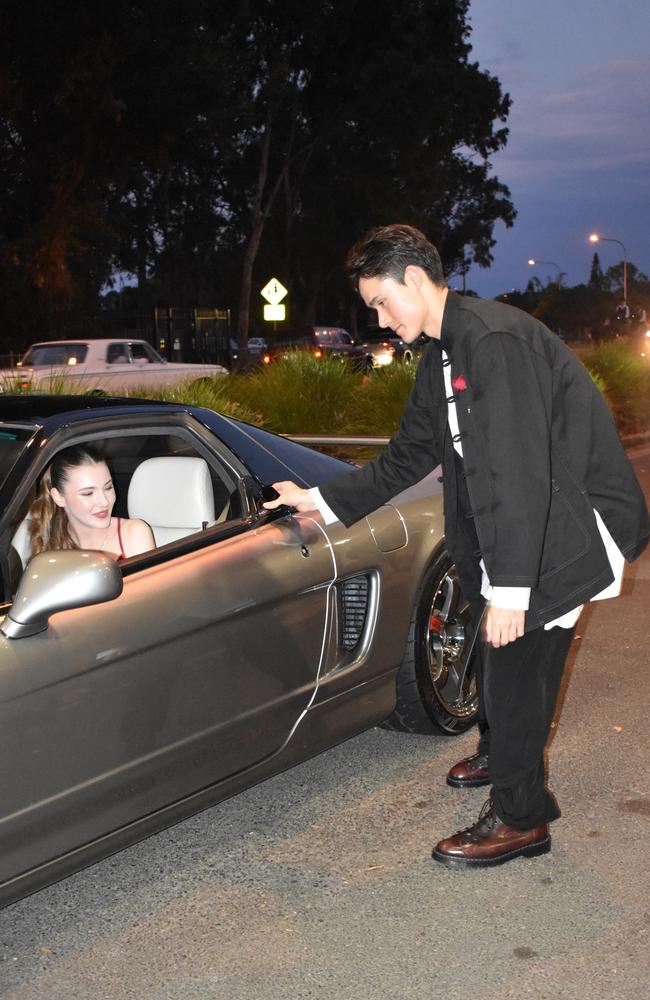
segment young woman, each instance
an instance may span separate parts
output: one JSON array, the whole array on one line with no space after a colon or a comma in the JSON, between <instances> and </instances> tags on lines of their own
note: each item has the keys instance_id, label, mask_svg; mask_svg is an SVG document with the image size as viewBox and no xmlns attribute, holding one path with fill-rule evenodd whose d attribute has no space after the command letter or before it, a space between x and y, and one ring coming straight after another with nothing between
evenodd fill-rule
<instances>
[{"instance_id":1,"label":"young woman","mask_svg":"<svg viewBox=\"0 0 650 1000\"><path fill-rule=\"evenodd\" d=\"M71 447L59 452L43 475L39 495L31 505L28 524L32 556L44 551L63 549L88 549L104 551L118 561L156 547L152 529L142 520L115 517L112 513L116 498L111 474L105 460L97 450L86 444Z\"/></svg>"}]
</instances>

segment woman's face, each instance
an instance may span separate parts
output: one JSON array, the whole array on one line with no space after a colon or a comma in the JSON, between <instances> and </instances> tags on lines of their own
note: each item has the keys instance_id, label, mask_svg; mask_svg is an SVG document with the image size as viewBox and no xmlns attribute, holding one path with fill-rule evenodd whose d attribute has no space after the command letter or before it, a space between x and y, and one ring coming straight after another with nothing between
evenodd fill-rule
<instances>
[{"instance_id":1,"label":"woman's face","mask_svg":"<svg viewBox=\"0 0 650 1000\"><path fill-rule=\"evenodd\" d=\"M60 490L52 486L51 495L54 502L64 509L71 527L81 527L87 529L96 529L108 526L115 501L115 491L109 469L104 462L87 464L70 469L66 480Z\"/></svg>"}]
</instances>

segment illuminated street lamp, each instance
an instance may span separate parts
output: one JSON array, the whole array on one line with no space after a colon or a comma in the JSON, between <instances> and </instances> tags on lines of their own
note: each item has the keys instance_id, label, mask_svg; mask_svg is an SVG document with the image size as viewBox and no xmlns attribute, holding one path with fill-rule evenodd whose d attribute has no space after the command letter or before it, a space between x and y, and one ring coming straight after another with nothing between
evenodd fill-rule
<instances>
[{"instance_id":1,"label":"illuminated street lamp","mask_svg":"<svg viewBox=\"0 0 650 1000\"><path fill-rule=\"evenodd\" d=\"M621 240L609 237L605 237L595 232L589 235L589 241L595 244L602 241L607 242L614 242L621 246L624 258L623 281L623 298L624 304L627 308L627 254L625 246Z\"/></svg>"},{"instance_id":2,"label":"illuminated street lamp","mask_svg":"<svg viewBox=\"0 0 650 1000\"><path fill-rule=\"evenodd\" d=\"M530 258L527 262L529 266L544 265L548 265L552 266L556 268L558 272L557 284L560 285L561 278L562 272L559 266L554 262L546 260L541 260Z\"/></svg>"}]
</instances>

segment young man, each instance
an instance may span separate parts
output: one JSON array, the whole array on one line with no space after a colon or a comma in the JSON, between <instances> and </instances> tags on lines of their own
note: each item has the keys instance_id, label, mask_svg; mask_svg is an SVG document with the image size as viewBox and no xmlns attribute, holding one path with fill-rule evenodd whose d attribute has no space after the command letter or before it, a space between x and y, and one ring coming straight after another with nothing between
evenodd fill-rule
<instances>
[{"instance_id":1,"label":"young man","mask_svg":"<svg viewBox=\"0 0 650 1000\"><path fill-rule=\"evenodd\" d=\"M450 866L485 867L550 850L549 822L560 816L557 804L545 787L543 754L567 655L582 602L619 593L624 559L634 559L645 547L650 529L646 504L605 403L586 370L556 336L530 315L500 303L457 296L446 288L438 253L421 232L408 226L396 225L373 229L347 256L348 275L368 306L377 310L379 325L392 328L409 344L423 332L429 337L400 426L385 452L375 462L340 476L319 490L304 490L288 482L274 484L280 497L266 507L284 504L302 511L318 508L327 520L338 519L349 526L443 463L446 541L467 597L483 619L483 644L477 676L483 718L478 752L451 768L447 780L454 787L492 786L491 794L475 824L435 845L433 858Z\"/></svg>"}]
</instances>

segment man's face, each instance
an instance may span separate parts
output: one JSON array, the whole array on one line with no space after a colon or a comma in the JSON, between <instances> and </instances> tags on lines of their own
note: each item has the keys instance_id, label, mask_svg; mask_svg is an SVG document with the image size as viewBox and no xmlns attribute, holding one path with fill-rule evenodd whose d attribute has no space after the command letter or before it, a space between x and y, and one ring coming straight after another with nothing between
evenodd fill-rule
<instances>
[{"instance_id":1,"label":"man's face","mask_svg":"<svg viewBox=\"0 0 650 1000\"><path fill-rule=\"evenodd\" d=\"M425 329L428 308L419 283L411 279L407 268L404 285L391 277L361 277L359 281L359 291L366 305L377 310L379 326L392 329L405 343L413 343Z\"/></svg>"}]
</instances>

